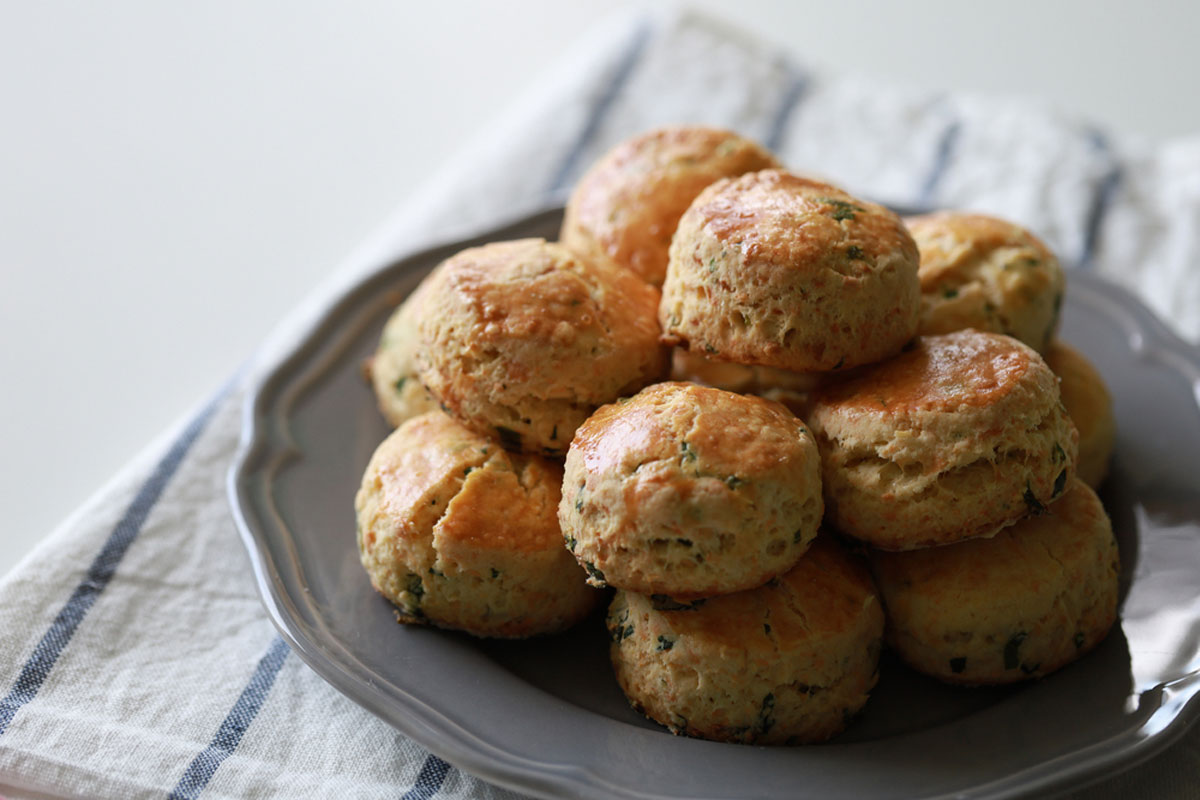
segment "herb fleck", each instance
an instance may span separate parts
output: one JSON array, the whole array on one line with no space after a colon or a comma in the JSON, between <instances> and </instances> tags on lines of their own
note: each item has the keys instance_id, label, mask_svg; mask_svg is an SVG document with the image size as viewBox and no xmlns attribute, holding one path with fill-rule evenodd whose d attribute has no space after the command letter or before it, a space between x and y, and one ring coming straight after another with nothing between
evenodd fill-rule
<instances>
[{"instance_id":1,"label":"herb fleck","mask_svg":"<svg viewBox=\"0 0 1200 800\"><path fill-rule=\"evenodd\" d=\"M550 440L557 440L557 424L553 428L550 436Z\"/></svg>"},{"instance_id":2,"label":"herb fleck","mask_svg":"<svg viewBox=\"0 0 1200 800\"><path fill-rule=\"evenodd\" d=\"M521 434L509 428L502 426L496 426L495 429L502 445L505 449L514 450L520 450L522 439Z\"/></svg>"},{"instance_id":3,"label":"herb fleck","mask_svg":"<svg viewBox=\"0 0 1200 800\"><path fill-rule=\"evenodd\" d=\"M775 723L775 719L771 716L775 703L775 699L773 693L768 693L763 699L758 719L757 726L760 733L764 734L768 733Z\"/></svg>"},{"instance_id":4,"label":"herb fleck","mask_svg":"<svg viewBox=\"0 0 1200 800\"><path fill-rule=\"evenodd\" d=\"M832 218L837 221L849 220L853 221L855 218L855 212L865 212L863 208L848 202L839 199L826 197L817 198L818 202L822 202L832 206L833 208Z\"/></svg>"},{"instance_id":5,"label":"herb fleck","mask_svg":"<svg viewBox=\"0 0 1200 800\"><path fill-rule=\"evenodd\" d=\"M845 360L845 355L832 367L833 370L837 370L843 367Z\"/></svg>"},{"instance_id":6,"label":"herb fleck","mask_svg":"<svg viewBox=\"0 0 1200 800\"><path fill-rule=\"evenodd\" d=\"M494 567L490 569L491 576L493 579L499 577L502 572Z\"/></svg>"},{"instance_id":7,"label":"herb fleck","mask_svg":"<svg viewBox=\"0 0 1200 800\"><path fill-rule=\"evenodd\" d=\"M407 376L402 376L394 382L394 387L396 392L401 393L405 384L407 380Z\"/></svg>"},{"instance_id":8,"label":"herb fleck","mask_svg":"<svg viewBox=\"0 0 1200 800\"><path fill-rule=\"evenodd\" d=\"M1027 481L1027 487L1023 496L1026 503L1029 508L1031 514L1038 515L1045 513L1046 509L1045 505L1041 503L1037 497L1035 496L1029 483Z\"/></svg>"},{"instance_id":9,"label":"herb fleck","mask_svg":"<svg viewBox=\"0 0 1200 800\"><path fill-rule=\"evenodd\" d=\"M582 561L581 563L587 572L590 578L601 584L605 584L606 580L603 572L599 569L595 567L595 565L588 561Z\"/></svg>"},{"instance_id":10,"label":"herb fleck","mask_svg":"<svg viewBox=\"0 0 1200 800\"><path fill-rule=\"evenodd\" d=\"M863 250L857 246L851 245L853 246L848 247L846 251L847 258L851 260L859 260L863 259Z\"/></svg>"},{"instance_id":11,"label":"herb fleck","mask_svg":"<svg viewBox=\"0 0 1200 800\"><path fill-rule=\"evenodd\" d=\"M671 650L675 642L674 640L669 638L664 635L659 635L657 639L658 645L657 643L656 651L666 651Z\"/></svg>"},{"instance_id":12,"label":"herb fleck","mask_svg":"<svg viewBox=\"0 0 1200 800\"><path fill-rule=\"evenodd\" d=\"M1064 468L1056 478L1054 483L1052 497L1057 497L1064 490L1067 476L1067 470Z\"/></svg>"},{"instance_id":13,"label":"herb fleck","mask_svg":"<svg viewBox=\"0 0 1200 800\"><path fill-rule=\"evenodd\" d=\"M956 288L947 288L943 290L943 298L948 299L952 299L957 297L960 291Z\"/></svg>"},{"instance_id":14,"label":"herb fleck","mask_svg":"<svg viewBox=\"0 0 1200 800\"><path fill-rule=\"evenodd\" d=\"M577 541L575 537L567 533L564 533L564 540L567 547L570 551L574 552L577 546Z\"/></svg>"},{"instance_id":15,"label":"herb fleck","mask_svg":"<svg viewBox=\"0 0 1200 800\"><path fill-rule=\"evenodd\" d=\"M771 632L771 627L769 623L764 623L763 626L765 635L769 635Z\"/></svg>"},{"instance_id":16,"label":"herb fleck","mask_svg":"<svg viewBox=\"0 0 1200 800\"><path fill-rule=\"evenodd\" d=\"M691 447L689 443L686 440L681 442L682 461L685 463L695 461L697 458L697 454Z\"/></svg>"},{"instance_id":17,"label":"herb fleck","mask_svg":"<svg viewBox=\"0 0 1200 800\"><path fill-rule=\"evenodd\" d=\"M735 490L746 482L735 476L730 476L725 479L726 485L731 489Z\"/></svg>"},{"instance_id":18,"label":"herb fleck","mask_svg":"<svg viewBox=\"0 0 1200 800\"><path fill-rule=\"evenodd\" d=\"M665 594L652 594L650 597L652 608L659 611L681 611L694 610L700 607L705 601L705 599L700 599L692 601L682 601L676 600Z\"/></svg>"},{"instance_id":19,"label":"herb fleck","mask_svg":"<svg viewBox=\"0 0 1200 800\"><path fill-rule=\"evenodd\" d=\"M1073 640L1076 649L1081 649L1085 642L1085 637L1082 631L1075 633Z\"/></svg>"},{"instance_id":20,"label":"herb fleck","mask_svg":"<svg viewBox=\"0 0 1200 800\"><path fill-rule=\"evenodd\" d=\"M1016 669L1020 664L1019 648L1028 635L1026 632L1019 632L1009 639L1004 648L1003 653L1004 667L1006 670L1011 669Z\"/></svg>"}]
</instances>

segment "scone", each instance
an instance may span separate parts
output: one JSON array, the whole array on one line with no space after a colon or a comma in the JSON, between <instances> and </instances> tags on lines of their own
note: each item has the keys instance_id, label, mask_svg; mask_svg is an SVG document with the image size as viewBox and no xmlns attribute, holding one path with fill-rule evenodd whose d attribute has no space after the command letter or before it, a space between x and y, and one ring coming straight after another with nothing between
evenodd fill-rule
<instances>
[{"instance_id":1,"label":"scone","mask_svg":"<svg viewBox=\"0 0 1200 800\"><path fill-rule=\"evenodd\" d=\"M870 559L887 615L888 641L906 663L922 672L951 683L978 684L1006 683L1048 674L1086 653L1103 639L1116 619L1120 557L1108 517L1094 491L1078 480L1044 515L1031 517L991 538L905 553L874 552Z\"/></svg>"},{"instance_id":2,"label":"scone","mask_svg":"<svg viewBox=\"0 0 1200 800\"><path fill-rule=\"evenodd\" d=\"M671 381L692 382L742 394L751 394L781 403L800 416L808 393L821 385L820 373L800 373L768 367L748 365L725 361L676 347L673 351L670 377Z\"/></svg>"},{"instance_id":3,"label":"scone","mask_svg":"<svg viewBox=\"0 0 1200 800\"><path fill-rule=\"evenodd\" d=\"M1031 513L1039 513L1062 494L1075 474L1078 435L1060 402L1057 377L1034 350L1007 336L970 330L919 338L909 350L851 380L819 391L813 397L809 419L822 451L825 497L830 519L841 532L884 550L904 550L987 536Z\"/></svg>"},{"instance_id":4,"label":"scone","mask_svg":"<svg viewBox=\"0 0 1200 800\"><path fill-rule=\"evenodd\" d=\"M794 569L761 588L710 599L696 608L673 609L643 595L618 590L607 615L612 659L618 681L634 708L678 734L739 743L796 744L823 741L840 732L865 703L876 680L884 623L883 613L867 569L827 536L821 536Z\"/></svg>"},{"instance_id":5,"label":"scone","mask_svg":"<svg viewBox=\"0 0 1200 800\"><path fill-rule=\"evenodd\" d=\"M438 404L421 383L416 373L414 358L417 342L417 308L423 303L428 285L428 279L419 285L389 318L383 329L379 345L368 366L368 372L380 411L394 428L408 419L438 408Z\"/></svg>"},{"instance_id":6,"label":"scone","mask_svg":"<svg viewBox=\"0 0 1200 800\"><path fill-rule=\"evenodd\" d=\"M632 270L647 282L661 286L665 275L671 238L684 211L704 188L721 178L778 166L772 155L761 146L730 131L700 126L673 126L653 130L624 141L593 165L576 186L566 204L561 243L595 260L605 259Z\"/></svg>"},{"instance_id":7,"label":"scone","mask_svg":"<svg viewBox=\"0 0 1200 800\"><path fill-rule=\"evenodd\" d=\"M897 216L882 206L857 199L832 186L778 170L767 170L719 181L703 191L684 214L673 240L659 314L666 341L727 361L768 366L800 372L837 370L876 361L894 354L916 333L920 313L917 247Z\"/></svg>"},{"instance_id":8,"label":"scone","mask_svg":"<svg viewBox=\"0 0 1200 800\"><path fill-rule=\"evenodd\" d=\"M942 212L906 219L907 225L920 250L920 273L922 313L920 333L939 334L967 328L999 332L1016 338L1043 353L1057 330L1064 288L1064 274L1056 257L1037 236L1021 226L989 216L957 212Z\"/></svg>"},{"instance_id":9,"label":"scone","mask_svg":"<svg viewBox=\"0 0 1200 800\"><path fill-rule=\"evenodd\" d=\"M359 552L373 587L397 607L397 618L404 623L427 623L488 637L524 637L563 630L587 615L599 600L600 592L586 585L586 575L564 549L556 517L562 474L558 463L541 457L510 454L490 440L473 433L439 410L408 420L379 446L369 463L355 501Z\"/></svg>"},{"instance_id":10,"label":"scone","mask_svg":"<svg viewBox=\"0 0 1200 800\"><path fill-rule=\"evenodd\" d=\"M560 245L536 238L468 248L442 263L418 312L419 343L415 360L421 381L447 410L476 432L498 437L507 449L561 456L566 450L577 427L600 405L628 395L659 378L666 371L666 353L658 341L659 331L655 317L658 292L625 269L586 261Z\"/></svg>"},{"instance_id":11,"label":"scone","mask_svg":"<svg viewBox=\"0 0 1200 800\"><path fill-rule=\"evenodd\" d=\"M1099 487L1106 476L1115 441L1115 424L1112 399L1105 383L1096 369L1081 353L1058 339L1050 344L1045 354L1046 363L1060 377L1060 390L1065 408L1079 432L1077 476L1094 489Z\"/></svg>"},{"instance_id":12,"label":"scone","mask_svg":"<svg viewBox=\"0 0 1200 800\"><path fill-rule=\"evenodd\" d=\"M593 583L681 599L704 597L753 588L790 569L810 545L822 517L819 456L814 440L801 421L782 406L765 400L686 383L665 383L650 386L631 398L601 408L580 427L567 455L559 519L568 548L588 571Z\"/></svg>"}]
</instances>

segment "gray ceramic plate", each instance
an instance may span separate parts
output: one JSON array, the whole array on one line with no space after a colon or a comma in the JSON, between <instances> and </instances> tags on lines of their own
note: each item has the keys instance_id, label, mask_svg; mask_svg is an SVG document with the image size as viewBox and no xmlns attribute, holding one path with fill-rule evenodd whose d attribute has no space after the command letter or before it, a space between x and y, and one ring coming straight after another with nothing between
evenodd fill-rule
<instances>
[{"instance_id":1,"label":"gray ceramic plate","mask_svg":"<svg viewBox=\"0 0 1200 800\"><path fill-rule=\"evenodd\" d=\"M1179 737L1200 710L1200 386L1200 358L1128 294L1087 274L1071 274L1062 335L1095 362L1113 389L1119 432L1113 472L1102 494L1118 535L1124 565L1120 624L1102 645L1085 659L1043 680L1019 688L970 690L942 686L885 659L881 680L862 716L832 744L799 748L771 748L722 744L673 736L631 711L610 673L601 621L595 618L563 636L516 643L485 642L438 630L398 627L388 604L370 589L357 559L352 508L355 491L372 451L388 432L359 373L393 304L435 264L463 247L523 236L555 237L561 218L557 209L399 262L366 280L335 303L288 357L270 367L247 407L243 443L230 477L231 500L269 613L295 652L334 686L441 757L495 783L539 796L670 798L736 797L793 798L1006 797L1077 785L1145 759Z\"/></svg>"}]
</instances>

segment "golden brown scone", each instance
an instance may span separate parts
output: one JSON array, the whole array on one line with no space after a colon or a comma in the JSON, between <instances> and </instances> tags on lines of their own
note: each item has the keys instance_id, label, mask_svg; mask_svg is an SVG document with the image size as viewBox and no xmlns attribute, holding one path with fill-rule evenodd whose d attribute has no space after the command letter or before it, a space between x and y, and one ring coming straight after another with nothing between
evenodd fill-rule
<instances>
[{"instance_id":1,"label":"golden brown scone","mask_svg":"<svg viewBox=\"0 0 1200 800\"><path fill-rule=\"evenodd\" d=\"M1094 491L1076 479L1066 493L1041 516L1030 517L990 538L905 553L873 552L872 565L887 614L887 641L911 667L947 682L966 684L1006 683L1045 675L1078 658L1103 640L1116 618L1120 556L1108 517Z\"/></svg>"},{"instance_id":2,"label":"golden brown scone","mask_svg":"<svg viewBox=\"0 0 1200 800\"><path fill-rule=\"evenodd\" d=\"M670 377L672 381L691 382L742 394L751 394L781 403L799 416L809 392L821 385L821 375L817 373L800 373L768 367L741 364L724 361L680 348L675 348L672 353L672 364Z\"/></svg>"},{"instance_id":3,"label":"golden brown scone","mask_svg":"<svg viewBox=\"0 0 1200 800\"><path fill-rule=\"evenodd\" d=\"M684 599L723 594L755 587L791 568L808 547L821 520L820 460L814 441L802 422L784 407L761 399L682 382L652 385L630 399L602 407L580 427L567 455L559 519L568 548L591 575L591 583Z\"/></svg>"},{"instance_id":4,"label":"golden brown scone","mask_svg":"<svg viewBox=\"0 0 1200 800\"><path fill-rule=\"evenodd\" d=\"M920 273L922 313L921 334L940 334L970 328L1011 335L1043 353L1057 329L1064 288L1064 274L1055 255L1033 233L1016 224L985 215L945 211L905 220L920 251Z\"/></svg>"},{"instance_id":5,"label":"golden brown scone","mask_svg":"<svg viewBox=\"0 0 1200 800\"><path fill-rule=\"evenodd\" d=\"M835 370L876 361L896 353L916 332L920 312L916 246L897 216L883 207L857 199L832 186L777 170L767 170L717 182L699 194L682 218L672 244L659 315L666 341L725 360L802 372Z\"/></svg>"},{"instance_id":6,"label":"golden brown scone","mask_svg":"<svg viewBox=\"0 0 1200 800\"><path fill-rule=\"evenodd\" d=\"M1054 340L1044 355L1047 365L1060 377L1060 391L1065 408L1079 432L1078 477L1094 489L1099 487L1106 476L1115 441L1115 423L1111 396L1101 376L1095 368L1080 352L1059 340Z\"/></svg>"},{"instance_id":7,"label":"golden brown scone","mask_svg":"<svg viewBox=\"0 0 1200 800\"><path fill-rule=\"evenodd\" d=\"M379 345L369 365L369 374L381 413L394 428L408 419L438 408L438 404L421 383L416 373L414 358L418 337L416 326L418 306L422 303L428 287L428 279L419 285L389 318L383 329Z\"/></svg>"},{"instance_id":8,"label":"golden brown scone","mask_svg":"<svg viewBox=\"0 0 1200 800\"><path fill-rule=\"evenodd\" d=\"M1074 477L1078 435L1060 402L1057 378L1035 351L1008 336L970 330L919 338L911 349L847 382L818 391L813 398L809 420L821 446L826 505L833 523L844 533L884 550L906 550L987 536L1056 500Z\"/></svg>"},{"instance_id":9,"label":"golden brown scone","mask_svg":"<svg viewBox=\"0 0 1200 800\"><path fill-rule=\"evenodd\" d=\"M540 457L510 454L493 441L474 434L442 412L434 411L408 420L380 445L370 462L355 500L359 554L373 587L398 607L397 618L404 623L428 623L481 636L515 638L563 630L587 615L601 595L586 584L586 575L564 549L556 515L562 476L560 464Z\"/></svg>"},{"instance_id":10,"label":"golden brown scone","mask_svg":"<svg viewBox=\"0 0 1200 800\"><path fill-rule=\"evenodd\" d=\"M599 405L633 393L666 372L666 353L658 342L659 331L655 318L657 291L626 270L586 261L560 245L539 239L525 239L464 250L441 264L417 319L420 338L416 360L421 381L447 410L476 432L499 437L505 448L554 455L564 454L576 429Z\"/></svg>"},{"instance_id":11,"label":"golden brown scone","mask_svg":"<svg viewBox=\"0 0 1200 800\"><path fill-rule=\"evenodd\" d=\"M740 743L795 744L823 741L842 731L853 715L863 707L875 682L885 620L867 569L824 534L792 570L761 588L713 598L696 607L675 610L646 596L618 590L606 621L612 642L611 653L617 679L634 708L679 734Z\"/></svg>"},{"instance_id":12,"label":"golden brown scone","mask_svg":"<svg viewBox=\"0 0 1200 800\"><path fill-rule=\"evenodd\" d=\"M716 180L779 165L771 154L758 144L726 130L697 126L672 126L652 130L626 140L594 164L575 187L566 206L561 238L563 244L595 260L606 259L633 271L646 281L661 286L666 272L670 242L682 214L701 191Z\"/></svg>"}]
</instances>

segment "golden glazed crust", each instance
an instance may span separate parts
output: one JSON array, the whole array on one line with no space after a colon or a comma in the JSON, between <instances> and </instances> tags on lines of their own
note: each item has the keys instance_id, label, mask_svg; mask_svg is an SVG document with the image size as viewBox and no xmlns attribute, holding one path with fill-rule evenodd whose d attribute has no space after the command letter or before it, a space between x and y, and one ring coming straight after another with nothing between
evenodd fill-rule
<instances>
[{"instance_id":1,"label":"golden glazed crust","mask_svg":"<svg viewBox=\"0 0 1200 800\"><path fill-rule=\"evenodd\" d=\"M1111 396L1099 372L1080 352L1056 339L1045 352L1045 359L1049 367L1059 376L1062 399L1067 412L1079 431L1078 477L1094 489L1098 488L1106 476L1115 441L1115 423Z\"/></svg>"},{"instance_id":2,"label":"golden glazed crust","mask_svg":"<svg viewBox=\"0 0 1200 800\"><path fill-rule=\"evenodd\" d=\"M815 443L802 422L780 404L683 382L652 385L628 400L602 407L579 429L567 457L559 519L568 547L591 574L593 583L679 598L704 597L752 588L793 567L815 535L822 515L819 457Z\"/></svg>"},{"instance_id":3,"label":"golden glazed crust","mask_svg":"<svg viewBox=\"0 0 1200 800\"><path fill-rule=\"evenodd\" d=\"M672 126L649 131L624 141L593 165L577 184L566 206L561 243L595 260L605 259L627 268L654 285L661 285L665 276L671 239L681 217L692 201L703 189L718 179L776 166L775 158L761 146L730 131L699 126Z\"/></svg>"},{"instance_id":4,"label":"golden glazed crust","mask_svg":"<svg viewBox=\"0 0 1200 800\"><path fill-rule=\"evenodd\" d=\"M827 536L820 536L794 569L760 588L710 599L694 607L684 608L630 592L618 591L610 607L607 624L612 643L611 654L618 681L634 708L676 733L724 741L765 744L795 744L822 741L838 733L864 704L876 681L884 617L867 569Z\"/></svg>"},{"instance_id":5,"label":"golden glazed crust","mask_svg":"<svg viewBox=\"0 0 1200 800\"><path fill-rule=\"evenodd\" d=\"M1074 477L1078 436L1059 399L1057 379L1037 353L1009 336L964 330L951 334L919 338L911 349L853 379L815 393L809 418L821 446L826 504L832 521L842 532L885 550L907 550L989 535L1056 500Z\"/></svg>"},{"instance_id":6,"label":"golden glazed crust","mask_svg":"<svg viewBox=\"0 0 1200 800\"><path fill-rule=\"evenodd\" d=\"M1081 656L1103 640L1115 620L1118 596L1119 554L1108 517L1093 490L1076 480L1067 492L1042 515L1028 518L990 538L905 553L873 552L872 565L887 612L889 644L915 669L951 683L974 684L1007 683L1046 675Z\"/></svg>"},{"instance_id":7,"label":"golden glazed crust","mask_svg":"<svg viewBox=\"0 0 1200 800\"><path fill-rule=\"evenodd\" d=\"M969 328L1007 334L1044 353L1057 328L1064 289L1064 273L1056 257L1037 236L1021 226L989 216L957 212L940 212L905 220L920 251L920 273L922 313L921 334L938 334Z\"/></svg>"},{"instance_id":8,"label":"golden glazed crust","mask_svg":"<svg viewBox=\"0 0 1200 800\"><path fill-rule=\"evenodd\" d=\"M682 218L674 238L659 314L666 341L725 360L802 372L835 370L878 361L897 352L916 332L920 312L916 246L897 216L881 206L861 201L832 186L778 170L767 170L716 182L699 195Z\"/></svg>"},{"instance_id":9,"label":"golden glazed crust","mask_svg":"<svg viewBox=\"0 0 1200 800\"><path fill-rule=\"evenodd\" d=\"M493 441L474 434L442 412L434 411L408 420L381 444L370 461L356 498L357 536L361 559L374 588L395 604L400 622L429 623L487 637L524 637L566 629L585 616L599 600L599 593L585 584L586 576L563 547L556 516L562 473L558 463L538 457L507 453Z\"/></svg>"},{"instance_id":10,"label":"golden glazed crust","mask_svg":"<svg viewBox=\"0 0 1200 800\"><path fill-rule=\"evenodd\" d=\"M666 372L666 353L658 342L659 331L654 314L658 292L625 270L585 261L563 247L537 238L467 249L441 264L419 313L416 362L420 379L448 411L473 430L499 438L506 448L555 455L564 454L577 426L599 405L633 393Z\"/></svg>"}]
</instances>

